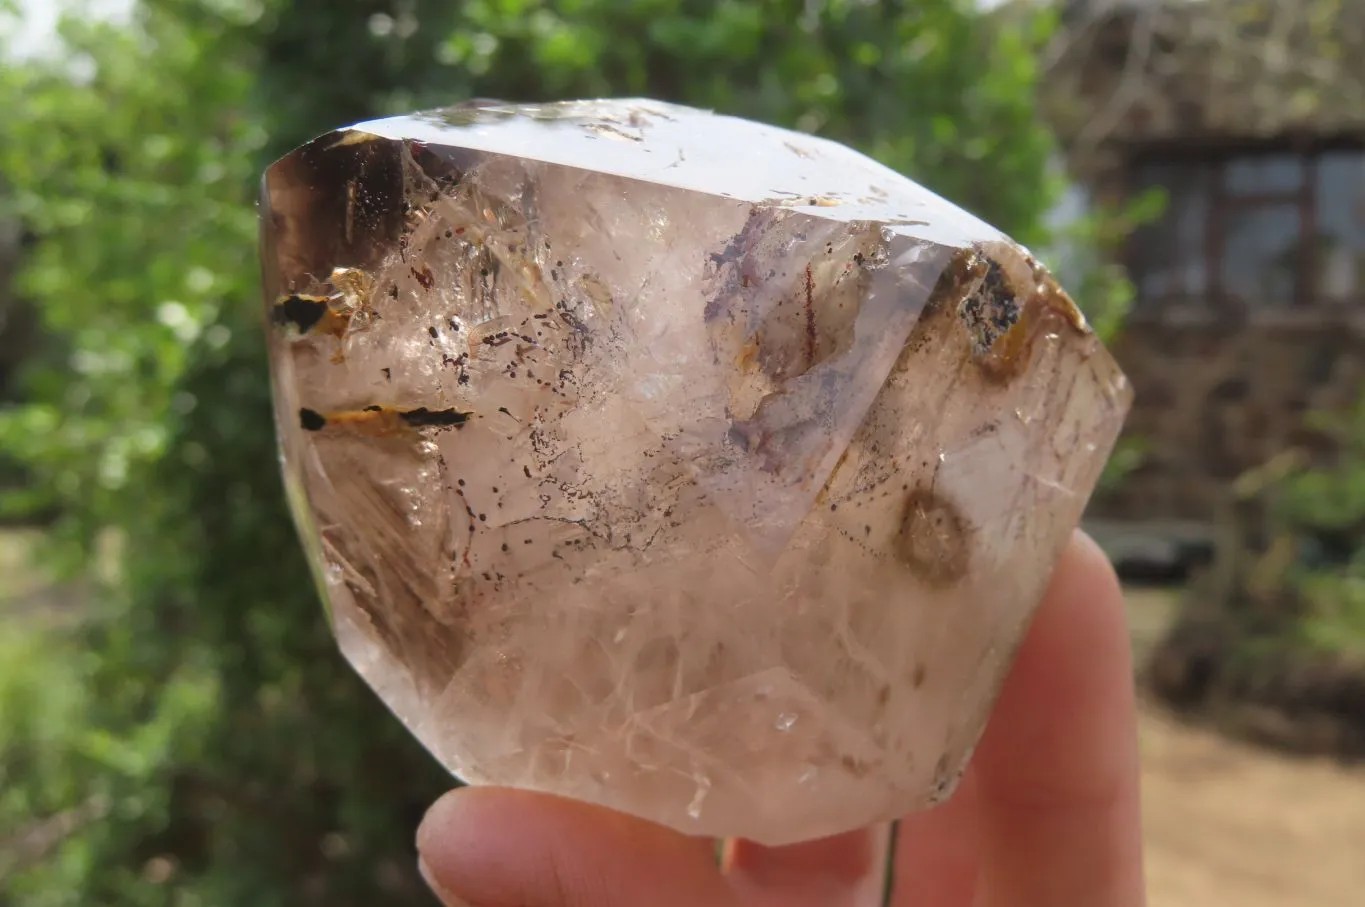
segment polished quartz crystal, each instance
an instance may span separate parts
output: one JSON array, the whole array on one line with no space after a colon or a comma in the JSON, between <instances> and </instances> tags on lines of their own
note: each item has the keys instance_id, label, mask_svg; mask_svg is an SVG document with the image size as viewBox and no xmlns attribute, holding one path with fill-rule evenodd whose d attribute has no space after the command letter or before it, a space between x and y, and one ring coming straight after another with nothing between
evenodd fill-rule
<instances>
[{"instance_id":1,"label":"polished quartz crystal","mask_svg":"<svg viewBox=\"0 0 1365 907\"><path fill-rule=\"evenodd\" d=\"M743 120L648 101L592 101L527 107L486 102L363 124L318 138L273 164L263 181L263 257L278 428L290 501L344 655L451 772L470 783L520 786L604 804L692 833L789 843L888 819L945 798L965 766L1058 555L1098 478L1130 400L1126 382L1066 294L1030 254L996 230L915 183L836 143Z\"/></svg>"}]
</instances>

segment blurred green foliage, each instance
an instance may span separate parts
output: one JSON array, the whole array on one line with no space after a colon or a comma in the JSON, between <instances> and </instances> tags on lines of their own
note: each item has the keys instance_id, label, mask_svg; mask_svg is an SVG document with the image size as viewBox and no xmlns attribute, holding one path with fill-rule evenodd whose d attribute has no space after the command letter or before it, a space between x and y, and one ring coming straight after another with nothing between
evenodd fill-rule
<instances>
[{"instance_id":1,"label":"blurred green foliage","mask_svg":"<svg viewBox=\"0 0 1365 907\"><path fill-rule=\"evenodd\" d=\"M1365 555L1365 400L1343 411L1313 414L1304 426L1319 433L1315 445L1287 449L1233 483L1220 523L1223 531L1211 569L1191 586L1167 638L1157 648L1152 675L1157 693L1179 706L1230 712L1236 729L1238 705L1271 709L1287 720L1282 731L1267 731L1265 721L1241 725L1240 729L1289 747L1327 750L1351 757L1365 751Z\"/></svg>"},{"instance_id":2,"label":"blurred green foliage","mask_svg":"<svg viewBox=\"0 0 1365 907\"><path fill-rule=\"evenodd\" d=\"M866 3L849 0L639 0L354 0L141 0L128 23L66 18L61 53L0 68L0 217L17 219L37 238L15 290L40 308L45 331L22 382L24 403L0 412L0 449L30 469L44 506L55 507L53 569L79 572L111 531L121 553L115 572L76 635L47 631L0 639L0 903L22 907L73 905L352 905L429 903L414 872L411 836L422 809L448 781L357 681L336 655L284 508L276 464L256 286L254 199L259 172L271 157L324 130L375 114L484 96L526 100L598 95L652 95L799 127L854 143L1033 244L1047 240L1041 219L1054 197L1050 140L1034 116L1035 53L1052 26L1045 15L994 22L965 0Z\"/></svg>"},{"instance_id":3,"label":"blurred green foliage","mask_svg":"<svg viewBox=\"0 0 1365 907\"><path fill-rule=\"evenodd\" d=\"M1273 539L1281 539L1286 553L1278 584L1271 575L1249 585L1263 597L1278 595L1277 620L1265 629L1269 634L1286 638L1290 645L1335 655L1353 663L1357 672L1365 669L1365 521L1365 396L1344 412L1312 414L1307 426L1318 432L1332 452L1314 462L1292 450L1285 471L1256 490L1266 500ZM1272 558L1276 548L1273 543L1266 547Z\"/></svg>"}]
</instances>

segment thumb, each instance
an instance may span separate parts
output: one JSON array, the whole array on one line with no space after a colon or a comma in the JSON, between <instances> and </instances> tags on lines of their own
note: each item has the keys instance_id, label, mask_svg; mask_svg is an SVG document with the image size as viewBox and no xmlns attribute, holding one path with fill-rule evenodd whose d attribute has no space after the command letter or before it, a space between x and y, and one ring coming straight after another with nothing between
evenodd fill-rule
<instances>
[{"instance_id":1,"label":"thumb","mask_svg":"<svg viewBox=\"0 0 1365 907\"><path fill-rule=\"evenodd\" d=\"M448 907L639 907L726 907L733 901L718 869L711 840L687 837L657 825L599 807L542 794L495 788L465 788L447 794L431 808L418 831L417 844L423 874Z\"/></svg>"}]
</instances>

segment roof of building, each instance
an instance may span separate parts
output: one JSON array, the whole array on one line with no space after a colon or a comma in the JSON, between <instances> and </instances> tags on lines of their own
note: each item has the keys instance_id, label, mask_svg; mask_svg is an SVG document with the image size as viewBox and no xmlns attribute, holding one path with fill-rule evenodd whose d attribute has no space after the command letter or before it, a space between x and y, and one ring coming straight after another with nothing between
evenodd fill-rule
<instances>
[{"instance_id":1,"label":"roof of building","mask_svg":"<svg viewBox=\"0 0 1365 907\"><path fill-rule=\"evenodd\" d=\"M1082 156L1107 145L1236 141L1300 136L1365 139L1365 4L1356 0L1071 0L1064 5L1061 28L1045 62L1042 107L1067 148Z\"/></svg>"}]
</instances>

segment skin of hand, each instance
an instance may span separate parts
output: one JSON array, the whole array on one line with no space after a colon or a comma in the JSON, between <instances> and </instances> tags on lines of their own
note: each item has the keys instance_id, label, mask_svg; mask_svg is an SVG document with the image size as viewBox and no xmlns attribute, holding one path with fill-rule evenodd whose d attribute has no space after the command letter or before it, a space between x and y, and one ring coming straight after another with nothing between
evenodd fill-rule
<instances>
[{"instance_id":1,"label":"skin of hand","mask_svg":"<svg viewBox=\"0 0 1365 907\"><path fill-rule=\"evenodd\" d=\"M1136 907L1144 904L1135 700L1131 653L1120 586L1105 556L1091 540L1077 532L1062 556L967 773L953 796L942 805L901 819L893 854L893 907ZM868 882L884 871L886 829L870 829L788 847L767 848L745 841L730 842L719 865L713 840L692 838L630 816L551 796L496 788L464 788L448 794L431 807L416 837L423 875L448 907L870 907L881 904L879 886Z\"/></svg>"}]
</instances>

